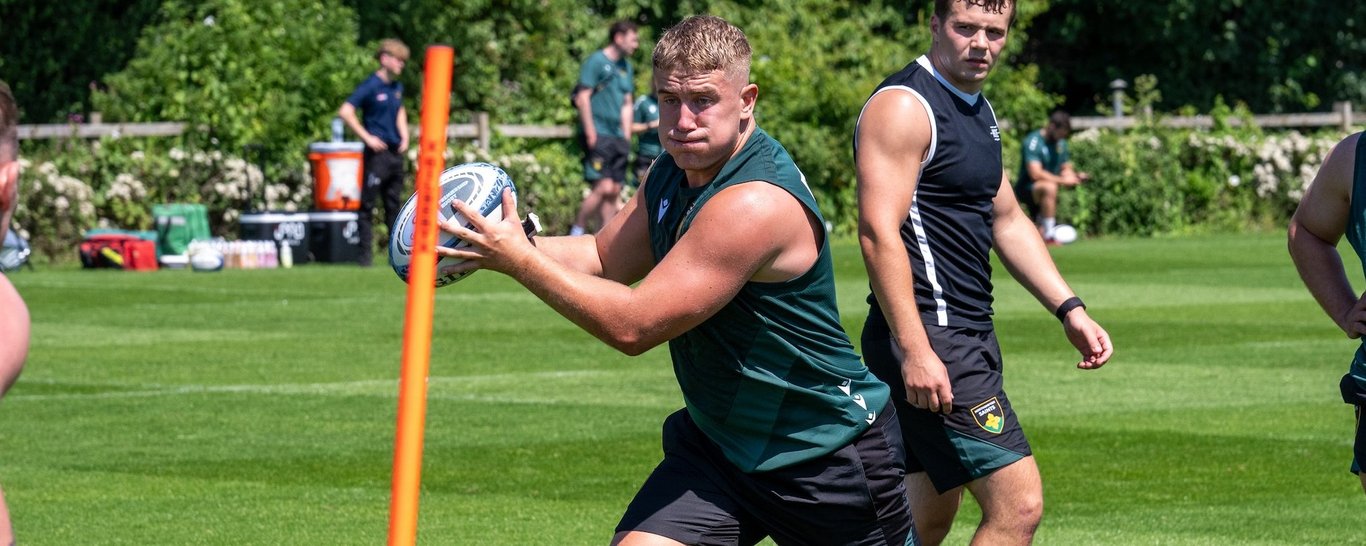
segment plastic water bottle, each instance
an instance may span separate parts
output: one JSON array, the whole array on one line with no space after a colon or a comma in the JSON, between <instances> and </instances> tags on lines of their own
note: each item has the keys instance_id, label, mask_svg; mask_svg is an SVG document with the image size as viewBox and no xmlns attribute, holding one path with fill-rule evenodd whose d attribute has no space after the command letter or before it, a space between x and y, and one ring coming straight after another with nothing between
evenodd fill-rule
<instances>
[{"instance_id":1,"label":"plastic water bottle","mask_svg":"<svg viewBox=\"0 0 1366 546\"><path fill-rule=\"evenodd\" d=\"M265 262L264 267L273 269L279 267L278 256L278 250L274 243L270 241L262 241L262 245L264 250Z\"/></svg>"},{"instance_id":2,"label":"plastic water bottle","mask_svg":"<svg viewBox=\"0 0 1366 546\"><path fill-rule=\"evenodd\" d=\"M333 117L331 124L331 138L332 142L342 142L343 138L343 130L344 126L341 117Z\"/></svg>"},{"instance_id":3,"label":"plastic water bottle","mask_svg":"<svg viewBox=\"0 0 1366 546\"><path fill-rule=\"evenodd\" d=\"M279 261L281 266L286 269L292 268L293 262L293 255L292 248L287 241L280 241Z\"/></svg>"}]
</instances>

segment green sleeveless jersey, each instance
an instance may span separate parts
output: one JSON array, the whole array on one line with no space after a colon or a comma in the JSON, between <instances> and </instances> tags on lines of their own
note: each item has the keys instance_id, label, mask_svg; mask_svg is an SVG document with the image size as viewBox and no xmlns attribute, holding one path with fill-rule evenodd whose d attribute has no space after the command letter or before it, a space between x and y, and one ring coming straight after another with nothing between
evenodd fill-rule
<instances>
[{"instance_id":1,"label":"green sleeveless jersey","mask_svg":"<svg viewBox=\"0 0 1366 546\"><path fill-rule=\"evenodd\" d=\"M626 139L629 135L623 133L621 113L627 95L633 94L634 74L633 67L627 58L612 61L600 49L589 56L581 66L578 85L584 87L593 89L590 99L590 108L596 133Z\"/></svg>"},{"instance_id":2,"label":"green sleeveless jersey","mask_svg":"<svg viewBox=\"0 0 1366 546\"><path fill-rule=\"evenodd\" d=\"M1346 228L1346 237L1364 266L1366 266L1366 132L1358 137L1355 150L1355 164L1349 216ZM1362 389L1366 391L1366 338L1363 338L1362 345L1357 349L1351 366L1350 373Z\"/></svg>"},{"instance_id":3,"label":"green sleeveless jersey","mask_svg":"<svg viewBox=\"0 0 1366 546\"><path fill-rule=\"evenodd\" d=\"M782 283L747 282L732 300L697 327L668 342L674 367L690 415L701 429L744 472L767 471L825 455L846 445L867 428L888 401L890 390L865 368L841 326L836 299L829 241L822 241L818 259L808 272ZM820 219L819 209L803 177L784 148L762 130L756 129L739 153L730 159L707 186L689 189L684 173L667 152L659 157L645 185L644 205L648 211L649 233L656 264L664 258L708 200L726 187L746 183L770 183L785 189ZM735 218L735 230L745 230L745 218Z\"/></svg>"}]
</instances>

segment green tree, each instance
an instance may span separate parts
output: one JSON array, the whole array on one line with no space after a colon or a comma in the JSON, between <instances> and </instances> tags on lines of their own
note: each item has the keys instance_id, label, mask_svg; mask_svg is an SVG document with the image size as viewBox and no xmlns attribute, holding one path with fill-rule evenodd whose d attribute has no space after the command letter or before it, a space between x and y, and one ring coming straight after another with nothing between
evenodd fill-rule
<instances>
[{"instance_id":1,"label":"green tree","mask_svg":"<svg viewBox=\"0 0 1366 546\"><path fill-rule=\"evenodd\" d=\"M99 86L105 74L126 64L133 55L140 30L155 17L162 0L75 0L52 2L25 0L0 0L0 33L5 37L0 42L0 78L10 83L23 112L22 123L48 123L65 122L70 114L82 114L88 111L90 88Z\"/></svg>"},{"instance_id":2,"label":"green tree","mask_svg":"<svg viewBox=\"0 0 1366 546\"><path fill-rule=\"evenodd\" d=\"M329 121L344 98L374 66L367 52L355 45L356 25L353 12L329 0L282 0L274 2L243 0L214 0L196 2L166 1L158 22L146 29L139 41L137 55L127 68L107 78L108 90L94 94L94 103L112 119L133 122L184 121L193 128L186 138L199 146L236 153L248 145L259 145L267 152L273 172L301 167L309 142L323 139L329 134Z\"/></svg>"},{"instance_id":3,"label":"green tree","mask_svg":"<svg viewBox=\"0 0 1366 546\"><path fill-rule=\"evenodd\" d=\"M1361 2L1315 2L1304 0L1181 0L1166 2L1135 2L1120 0L1051 0L1051 8L1040 16L1025 59L1046 68L1040 78L1048 89L1066 94L1069 106L1083 111L1107 100L1109 82L1117 78L1131 80L1139 74L1153 74L1163 83L1163 93L1172 108L1188 105L1207 111L1220 94L1231 103L1244 103L1257 113L1327 109L1334 100L1366 101L1366 89L1362 77L1366 54L1366 41L1362 28L1366 13Z\"/></svg>"}]
</instances>

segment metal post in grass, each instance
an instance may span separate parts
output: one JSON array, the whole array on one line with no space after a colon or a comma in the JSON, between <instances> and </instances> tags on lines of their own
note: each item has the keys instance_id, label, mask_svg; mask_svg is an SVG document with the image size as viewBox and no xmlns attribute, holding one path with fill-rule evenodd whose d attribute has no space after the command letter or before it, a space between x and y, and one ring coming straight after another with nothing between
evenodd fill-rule
<instances>
[{"instance_id":1,"label":"metal post in grass","mask_svg":"<svg viewBox=\"0 0 1366 546\"><path fill-rule=\"evenodd\" d=\"M389 546L409 546L415 544L416 538L425 420L427 389L434 304L439 186L439 173L443 170L454 56L453 47L437 45L426 48L421 110L421 129L416 180L417 207L414 222L414 241L408 285L401 364L401 373L388 537Z\"/></svg>"}]
</instances>

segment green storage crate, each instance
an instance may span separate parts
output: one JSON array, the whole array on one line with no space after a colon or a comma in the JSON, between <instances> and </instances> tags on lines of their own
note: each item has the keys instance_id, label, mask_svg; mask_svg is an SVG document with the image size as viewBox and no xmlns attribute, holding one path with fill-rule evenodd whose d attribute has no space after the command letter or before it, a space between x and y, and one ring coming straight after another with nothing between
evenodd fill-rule
<instances>
[{"instance_id":1,"label":"green storage crate","mask_svg":"<svg viewBox=\"0 0 1366 546\"><path fill-rule=\"evenodd\" d=\"M181 255L186 253L190 242L196 240L207 240L211 238L206 207L202 204L172 203L154 205L152 210L157 234L157 245L158 255Z\"/></svg>"}]
</instances>

